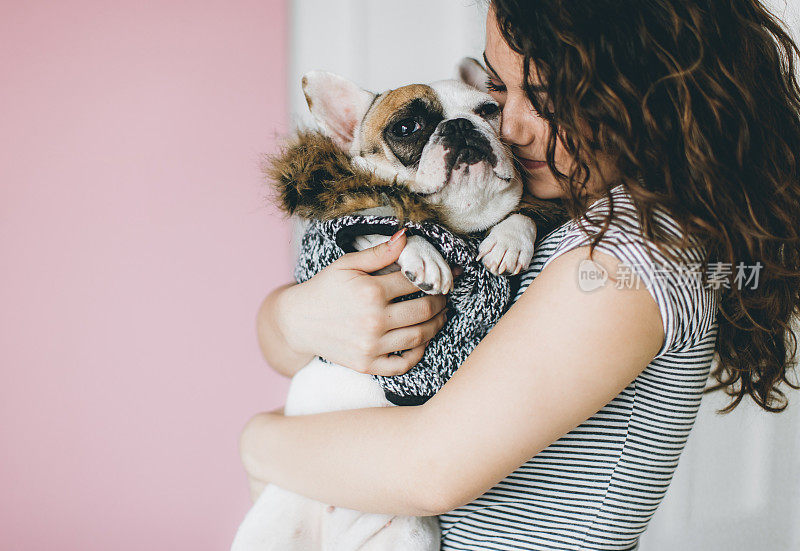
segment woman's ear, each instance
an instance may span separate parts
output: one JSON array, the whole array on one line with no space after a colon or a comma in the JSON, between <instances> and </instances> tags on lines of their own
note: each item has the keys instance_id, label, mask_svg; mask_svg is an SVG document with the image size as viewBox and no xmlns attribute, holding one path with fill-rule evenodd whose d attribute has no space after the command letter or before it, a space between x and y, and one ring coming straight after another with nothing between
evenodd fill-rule
<instances>
[{"instance_id":1,"label":"woman's ear","mask_svg":"<svg viewBox=\"0 0 800 551\"><path fill-rule=\"evenodd\" d=\"M323 133L330 137L344 152L349 152L355 138L355 132L373 101L376 95L363 89L343 77L332 73L317 71L312 71L302 76L302 87L311 113Z\"/></svg>"},{"instance_id":2,"label":"woman's ear","mask_svg":"<svg viewBox=\"0 0 800 551\"><path fill-rule=\"evenodd\" d=\"M483 65L476 59L469 57L465 57L458 63L457 68L459 79L463 82L485 93L488 93L487 82L489 76Z\"/></svg>"}]
</instances>

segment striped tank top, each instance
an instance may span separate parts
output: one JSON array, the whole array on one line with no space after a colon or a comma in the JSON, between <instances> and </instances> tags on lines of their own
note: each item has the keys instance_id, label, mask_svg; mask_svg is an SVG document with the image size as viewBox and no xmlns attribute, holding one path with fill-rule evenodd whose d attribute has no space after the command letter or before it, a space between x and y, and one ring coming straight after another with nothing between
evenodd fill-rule
<instances>
[{"instance_id":1,"label":"striped tank top","mask_svg":"<svg viewBox=\"0 0 800 551\"><path fill-rule=\"evenodd\" d=\"M702 257L700 248L683 249L678 263L667 258L639 235L639 224L629 195L619 186L612 191L614 220L597 249L618 258L622 269L634 271L659 306L666 340L657 355L638 377L614 399L585 422L550 445L476 500L441 516L442 550L629 550L638 548L638 540L665 494L696 417L714 353L717 330L718 291L695 280ZM542 240L527 271L523 275L517 299L543 269L557 256L592 241L574 219L557 228ZM680 230L671 218L660 214L655 221L665 231L679 236ZM594 203L587 212L600 222L608 207L606 198ZM615 285L625 284L624 273L617 272ZM583 221L582 226L596 231L599 226Z\"/></svg>"}]
</instances>

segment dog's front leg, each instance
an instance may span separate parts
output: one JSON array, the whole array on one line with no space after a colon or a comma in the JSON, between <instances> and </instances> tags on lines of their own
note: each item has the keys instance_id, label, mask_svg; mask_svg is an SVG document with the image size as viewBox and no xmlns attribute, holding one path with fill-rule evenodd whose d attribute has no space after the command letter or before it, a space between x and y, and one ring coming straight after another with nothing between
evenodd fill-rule
<instances>
[{"instance_id":1,"label":"dog's front leg","mask_svg":"<svg viewBox=\"0 0 800 551\"><path fill-rule=\"evenodd\" d=\"M406 245L396 263L375 273L379 275L396 271L399 267L410 281L423 291L429 294L445 294L453 289L453 278L451 269L439 251L425 239L419 236L412 235L407 237ZM354 245L358 251L375 246L388 240L388 236L378 235L365 235L355 238Z\"/></svg>"},{"instance_id":2,"label":"dog's front leg","mask_svg":"<svg viewBox=\"0 0 800 551\"><path fill-rule=\"evenodd\" d=\"M482 260L487 269L495 275L506 274L516 274L528 267L533 256L536 233L536 225L529 217L522 214L517 213L510 215L493 227L479 246L479 253L476 260Z\"/></svg>"},{"instance_id":3,"label":"dog's front leg","mask_svg":"<svg viewBox=\"0 0 800 551\"><path fill-rule=\"evenodd\" d=\"M446 294L453 289L453 276L450 267L438 250L425 239L419 236L408 236L406 245L399 257L397 263L408 279L427 294Z\"/></svg>"}]
</instances>

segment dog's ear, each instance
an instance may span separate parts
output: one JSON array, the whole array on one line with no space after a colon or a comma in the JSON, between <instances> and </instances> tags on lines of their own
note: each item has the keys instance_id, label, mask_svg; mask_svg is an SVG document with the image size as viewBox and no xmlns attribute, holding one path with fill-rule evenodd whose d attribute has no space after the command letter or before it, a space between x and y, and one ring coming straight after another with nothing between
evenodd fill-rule
<instances>
[{"instance_id":1,"label":"dog's ear","mask_svg":"<svg viewBox=\"0 0 800 551\"><path fill-rule=\"evenodd\" d=\"M364 90L355 84L344 78L332 73L317 71L312 71L302 76L302 87L311 113L323 132L331 138L340 147L346 152L350 150L355 136L355 132L374 99L376 94Z\"/></svg>"},{"instance_id":2,"label":"dog's ear","mask_svg":"<svg viewBox=\"0 0 800 551\"><path fill-rule=\"evenodd\" d=\"M488 92L487 84L488 74L483 65L476 59L469 57L465 57L458 63L457 68L459 79L463 82L483 92Z\"/></svg>"}]
</instances>

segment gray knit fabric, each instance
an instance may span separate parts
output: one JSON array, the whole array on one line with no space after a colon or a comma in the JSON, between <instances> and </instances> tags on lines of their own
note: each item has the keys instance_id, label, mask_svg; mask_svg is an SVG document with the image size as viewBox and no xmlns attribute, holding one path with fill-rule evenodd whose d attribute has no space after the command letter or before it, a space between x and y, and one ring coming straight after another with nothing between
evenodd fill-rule
<instances>
[{"instance_id":1,"label":"gray knit fabric","mask_svg":"<svg viewBox=\"0 0 800 551\"><path fill-rule=\"evenodd\" d=\"M482 237L466 237L455 235L438 224L405 222L402 226L395 217L351 215L325 221L310 221L302 240L294 276L298 282L306 281L345 253L353 251L353 238L358 235L377 234L390 235L405 226L409 235L420 235L436 246L450 266L461 266L464 272L454 280L454 288L448 296L449 315L446 324L428 344L420 362L405 374L391 377L376 376L384 391L388 400L397 405L415 405L423 403L442 387L509 306L515 281L508 277L492 275L481 262L474 260ZM421 296L422 292L400 298L401 300Z\"/></svg>"}]
</instances>

